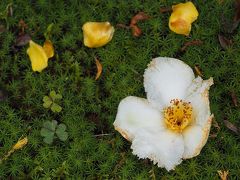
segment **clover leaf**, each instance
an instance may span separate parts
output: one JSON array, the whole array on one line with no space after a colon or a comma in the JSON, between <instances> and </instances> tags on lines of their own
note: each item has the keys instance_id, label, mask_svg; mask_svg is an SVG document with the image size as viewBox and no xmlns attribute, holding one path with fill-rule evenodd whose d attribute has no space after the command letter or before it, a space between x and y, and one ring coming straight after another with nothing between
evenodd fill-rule
<instances>
[{"instance_id":1,"label":"clover leaf","mask_svg":"<svg viewBox=\"0 0 240 180\"><path fill-rule=\"evenodd\" d=\"M54 121L45 121L41 130L41 136L45 137L44 138L43 141L48 144L52 144L54 139L57 137L62 141L66 141L68 137L68 133L66 131L66 125L62 123L58 125L57 121L53 120Z\"/></svg>"},{"instance_id":2,"label":"clover leaf","mask_svg":"<svg viewBox=\"0 0 240 180\"><path fill-rule=\"evenodd\" d=\"M62 108L61 106L55 103L52 103L51 110L54 112L59 112L57 113L61 112Z\"/></svg>"},{"instance_id":3,"label":"clover leaf","mask_svg":"<svg viewBox=\"0 0 240 180\"><path fill-rule=\"evenodd\" d=\"M43 99L43 106L44 108L48 108L52 110L52 112L57 112L57 113L61 112L62 108L58 103L55 103L62 99L62 95L61 94L57 94L55 91L51 91L49 94L49 96L44 96Z\"/></svg>"},{"instance_id":4,"label":"clover leaf","mask_svg":"<svg viewBox=\"0 0 240 180\"><path fill-rule=\"evenodd\" d=\"M64 124L59 124L56 130L56 134L60 140L65 141L66 141L68 137L68 133L66 131L66 125Z\"/></svg>"}]
</instances>

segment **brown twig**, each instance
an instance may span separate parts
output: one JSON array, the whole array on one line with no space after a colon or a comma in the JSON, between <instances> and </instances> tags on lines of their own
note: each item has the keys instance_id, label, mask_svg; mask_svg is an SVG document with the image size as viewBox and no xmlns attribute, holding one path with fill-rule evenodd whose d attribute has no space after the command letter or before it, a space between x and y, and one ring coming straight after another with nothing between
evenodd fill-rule
<instances>
[{"instance_id":1,"label":"brown twig","mask_svg":"<svg viewBox=\"0 0 240 180\"><path fill-rule=\"evenodd\" d=\"M115 26L117 27L126 29L130 29L131 27L121 23L120 23Z\"/></svg>"},{"instance_id":2,"label":"brown twig","mask_svg":"<svg viewBox=\"0 0 240 180\"><path fill-rule=\"evenodd\" d=\"M171 12L172 11L172 7L163 7L161 8L160 9L160 13L162 13Z\"/></svg>"},{"instance_id":3,"label":"brown twig","mask_svg":"<svg viewBox=\"0 0 240 180\"><path fill-rule=\"evenodd\" d=\"M113 135L113 133L108 133L110 134L104 133L106 134L100 134L94 135L94 137L98 137L109 136Z\"/></svg>"}]
</instances>

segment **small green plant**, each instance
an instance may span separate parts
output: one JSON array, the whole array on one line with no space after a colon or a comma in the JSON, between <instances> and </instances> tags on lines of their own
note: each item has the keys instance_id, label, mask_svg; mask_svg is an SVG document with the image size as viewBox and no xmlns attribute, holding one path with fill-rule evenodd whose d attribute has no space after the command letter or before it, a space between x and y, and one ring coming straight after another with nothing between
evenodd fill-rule
<instances>
[{"instance_id":1,"label":"small green plant","mask_svg":"<svg viewBox=\"0 0 240 180\"><path fill-rule=\"evenodd\" d=\"M49 94L49 96L44 96L43 99L43 103L44 101L43 106L45 108L49 108L53 111L51 112L57 112L57 113L61 112L62 108L59 104L57 104L58 101L62 99L62 95L61 94L57 94L55 91L51 91Z\"/></svg>"},{"instance_id":2,"label":"small green plant","mask_svg":"<svg viewBox=\"0 0 240 180\"><path fill-rule=\"evenodd\" d=\"M68 171L68 167L66 163L66 161L64 161L61 166L53 170L52 171L52 177L59 179L63 178L69 175Z\"/></svg>"},{"instance_id":3,"label":"small green plant","mask_svg":"<svg viewBox=\"0 0 240 180\"><path fill-rule=\"evenodd\" d=\"M66 125L62 123L58 125L58 122L55 120L51 120L53 121L45 121L41 130L41 136L45 137L44 138L43 141L48 144L52 144L54 139L57 137L62 141L66 141L68 137L68 133L66 131Z\"/></svg>"}]
</instances>

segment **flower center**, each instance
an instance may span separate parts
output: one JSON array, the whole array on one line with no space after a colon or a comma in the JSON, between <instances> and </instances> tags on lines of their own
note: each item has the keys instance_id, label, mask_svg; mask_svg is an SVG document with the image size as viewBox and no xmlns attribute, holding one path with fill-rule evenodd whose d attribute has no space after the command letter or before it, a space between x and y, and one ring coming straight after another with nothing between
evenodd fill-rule
<instances>
[{"instance_id":1,"label":"flower center","mask_svg":"<svg viewBox=\"0 0 240 180\"><path fill-rule=\"evenodd\" d=\"M192 106L190 102L183 102L182 100L174 99L170 101L171 105L164 109L164 119L167 127L172 130L176 132L181 132L191 123L192 119Z\"/></svg>"}]
</instances>

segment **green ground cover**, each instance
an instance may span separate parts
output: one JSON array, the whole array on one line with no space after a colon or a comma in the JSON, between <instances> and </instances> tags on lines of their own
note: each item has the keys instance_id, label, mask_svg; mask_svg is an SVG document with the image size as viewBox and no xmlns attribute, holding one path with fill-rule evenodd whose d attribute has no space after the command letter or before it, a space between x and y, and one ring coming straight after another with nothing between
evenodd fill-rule
<instances>
[{"instance_id":1,"label":"green ground cover","mask_svg":"<svg viewBox=\"0 0 240 180\"><path fill-rule=\"evenodd\" d=\"M128 1L73 0L64 2L55 0L50 2L46 0L32 1L15 0L13 4L13 16L8 18L9 29L0 34L0 82L1 88L6 90L8 97L0 102L0 156L1 158L24 133L28 135L29 143L21 150L16 152L0 165L0 179L53 179L59 177L73 179L146 179L168 179L219 179L217 170L229 170L229 177L236 180L240 175L240 138L224 126L223 122L224 118L240 126L239 118L240 114L239 108L233 105L230 94L233 90L238 96L240 93L240 36L239 27L233 35L233 45L224 51L219 44L217 36L221 31L221 14L229 18L233 16L233 3L229 0L200 0L194 2L200 14L198 20L194 23L189 37L178 35L171 32L168 27L168 20L170 13L160 14L159 9L163 6L167 7L180 1L153 0L145 1L136 0ZM205 79L213 77L215 83L210 92L211 109L221 129L216 138L210 138L199 156L182 162L174 171L168 172L164 169L159 168L147 160L140 160L131 153L130 145L113 127L118 105L121 99L130 95L145 97L143 85L143 73L151 59L160 56L165 56L179 58L194 68L197 63L201 68ZM90 49L83 45L82 25L88 21L110 21L114 26L118 23L128 24L132 16L141 10L150 15L151 19L138 24L144 32L140 38L133 37L130 31L118 27L111 42L102 48ZM41 73L32 72L30 61L26 53L27 46L17 48L13 48L18 32L18 23L22 18L28 26L27 31L35 42L43 45L44 33L49 24L54 23L52 34L52 40L56 51L53 59L49 60L49 66ZM68 134L68 141L62 141L55 139L52 145L45 144L40 133L43 123L47 121L55 120L66 125ZM63 96L59 102L62 110L59 114L43 107L43 97L49 94L52 89ZM197 40L203 41L203 45L189 47L183 54L178 51L186 41ZM96 69L95 57L99 58L103 66L103 72L99 80L95 80ZM0 12L5 10L10 1L0 0ZM211 133L215 132L217 128L212 128ZM109 134L105 136L97 136L100 134Z\"/></svg>"}]
</instances>

